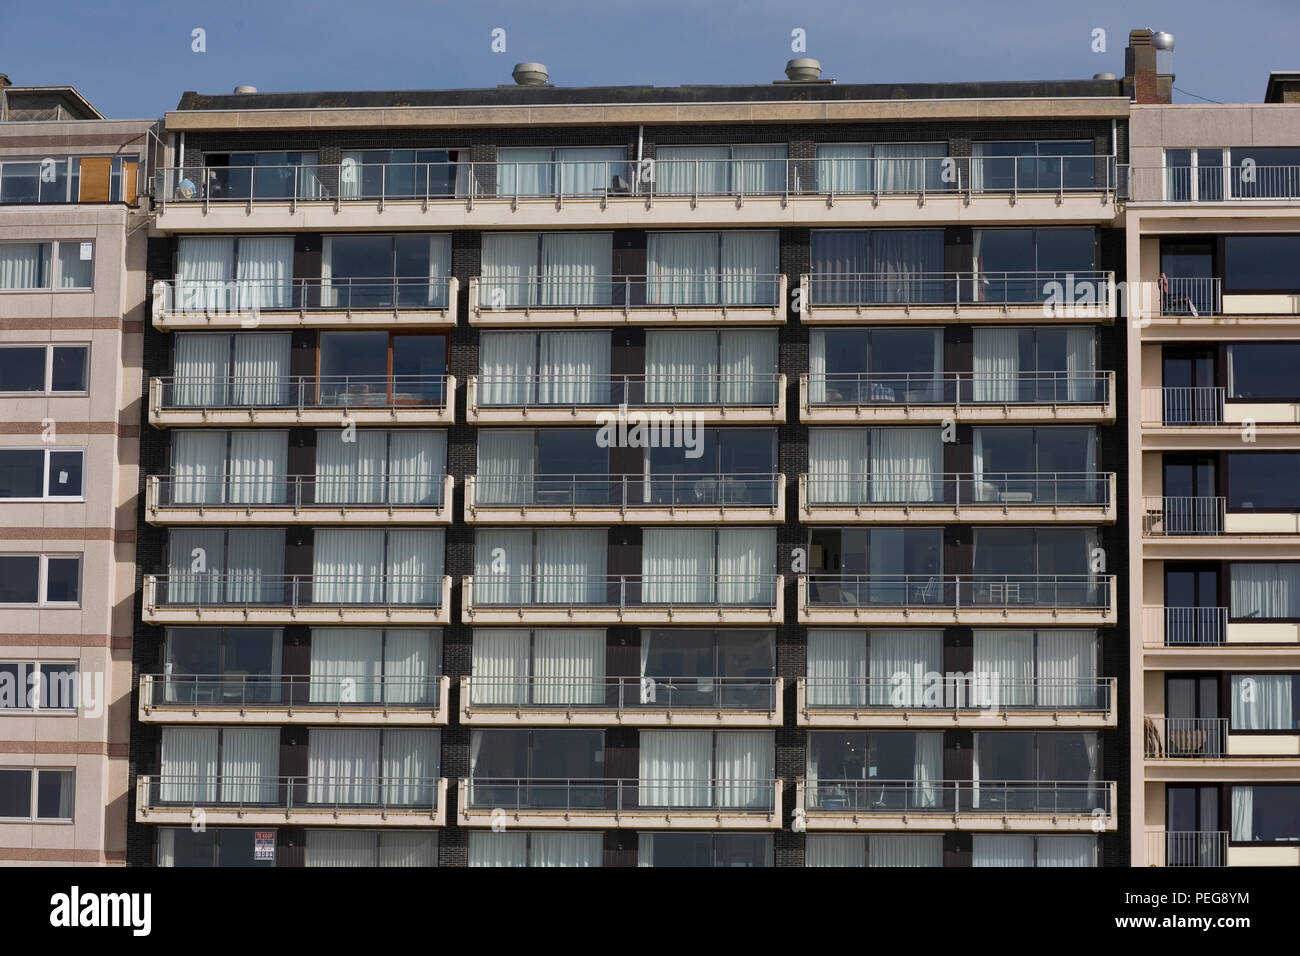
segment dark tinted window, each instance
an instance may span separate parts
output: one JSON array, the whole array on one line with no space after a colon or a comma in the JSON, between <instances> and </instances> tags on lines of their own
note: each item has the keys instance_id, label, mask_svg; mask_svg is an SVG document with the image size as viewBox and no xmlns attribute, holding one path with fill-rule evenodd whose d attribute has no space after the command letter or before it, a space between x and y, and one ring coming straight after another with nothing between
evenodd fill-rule
<instances>
[{"instance_id":1,"label":"dark tinted window","mask_svg":"<svg viewBox=\"0 0 1300 956\"><path fill-rule=\"evenodd\" d=\"M31 770L0 770L0 817L27 818L31 815Z\"/></svg>"},{"instance_id":2,"label":"dark tinted window","mask_svg":"<svg viewBox=\"0 0 1300 956\"><path fill-rule=\"evenodd\" d=\"M14 348L0 348L0 392L39 392L44 390L45 354L45 347L16 347Z\"/></svg>"},{"instance_id":3,"label":"dark tinted window","mask_svg":"<svg viewBox=\"0 0 1300 956\"><path fill-rule=\"evenodd\" d=\"M1300 236L1277 236L1267 235L1253 236L1237 235L1224 238L1225 257L1223 287L1225 292L1266 292L1270 291L1289 292L1300 289L1300 276L1295 267L1300 258Z\"/></svg>"},{"instance_id":4,"label":"dark tinted window","mask_svg":"<svg viewBox=\"0 0 1300 956\"><path fill-rule=\"evenodd\" d=\"M1269 786L1233 787L1233 819L1232 840L1238 842L1300 842L1300 785L1269 785Z\"/></svg>"},{"instance_id":5,"label":"dark tinted window","mask_svg":"<svg viewBox=\"0 0 1300 956\"><path fill-rule=\"evenodd\" d=\"M1300 453L1229 453L1227 457L1228 475L1228 507L1232 509L1266 511L1300 511Z\"/></svg>"},{"instance_id":6,"label":"dark tinted window","mask_svg":"<svg viewBox=\"0 0 1300 956\"><path fill-rule=\"evenodd\" d=\"M41 498L45 452L41 450L7 450L0 450L0 498Z\"/></svg>"},{"instance_id":7,"label":"dark tinted window","mask_svg":"<svg viewBox=\"0 0 1300 956\"><path fill-rule=\"evenodd\" d=\"M81 497L83 493L83 479L84 453L80 451L73 452L50 452L50 460L47 493L48 497Z\"/></svg>"},{"instance_id":8,"label":"dark tinted window","mask_svg":"<svg viewBox=\"0 0 1300 956\"><path fill-rule=\"evenodd\" d=\"M1268 400L1300 400L1300 382L1296 374L1300 366L1300 343L1289 342L1235 344L1228 346L1229 397Z\"/></svg>"},{"instance_id":9,"label":"dark tinted window","mask_svg":"<svg viewBox=\"0 0 1300 956\"><path fill-rule=\"evenodd\" d=\"M38 597L39 555L9 555L0 557L0 603L16 603L33 604L37 602Z\"/></svg>"},{"instance_id":10,"label":"dark tinted window","mask_svg":"<svg viewBox=\"0 0 1300 956\"><path fill-rule=\"evenodd\" d=\"M73 556L47 559L46 600L50 602L63 602L74 603L79 600L80 559Z\"/></svg>"},{"instance_id":11,"label":"dark tinted window","mask_svg":"<svg viewBox=\"0 0 1300 956\"><path fill-rule=\"evenodd\" d=\"M71 391L72 392L87 391L87 356L88 350L84 347L53 347L51 390L57 392Z\"/></svg>"}]
</instances>

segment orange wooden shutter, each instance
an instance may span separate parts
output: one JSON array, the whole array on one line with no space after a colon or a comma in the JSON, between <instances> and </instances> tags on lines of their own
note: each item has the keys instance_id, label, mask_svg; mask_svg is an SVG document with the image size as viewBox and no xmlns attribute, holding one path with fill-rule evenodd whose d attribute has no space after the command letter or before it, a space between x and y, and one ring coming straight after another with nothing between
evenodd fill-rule
<instances>
[{"instance_id":1,"label":"orange wooden shutter","mask_svg":"<svg viewBox=\"0 0 1300 956\"><path fill-rule=\"evenodd\" d=\"M111 158L83 158L80 163L80 203L105 203L109 201L110 195L111 168L112 162Z\"/></svg>"},{"instance_id":2,"label":"orange wooden shutter","mask_svg":"<svg viewBox=\"0 0 1300 956\"><path fill-rule=\"evenodd\" d=\"M136 205L138 197L137 190L138 163L126 160L123 165L121 201L132 206Z\"/></svg>"}]
</instances>

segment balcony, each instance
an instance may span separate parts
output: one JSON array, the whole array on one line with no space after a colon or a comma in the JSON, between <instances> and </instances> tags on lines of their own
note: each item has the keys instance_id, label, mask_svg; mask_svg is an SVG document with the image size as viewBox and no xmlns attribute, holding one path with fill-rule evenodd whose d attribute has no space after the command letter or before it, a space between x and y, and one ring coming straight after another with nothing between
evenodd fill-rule
<instances>
[{"instance_id":1,"label":"balcony","mask_svg":"<svg viewBox=\"0 0 1300 956\"><path fill-rule=\"evenodd\" d=\"M449 677L324 677L304 675L256 675L229 673L221 675L141 675L138 718L142 723L256 725L308 724L338 726L366 725L405 726L434 726L447 724Z\"/></svg>"},{"instance_id":2,"label":"balcony","mask_svg":"<svg viewBox=\"0 0 1300 956\"><path fill-rule=\"evenodd\" d=\"M495 327L650 325L786 324L787 281L785 275L733 276L714 273L694 276L543 277L539 279L471 278L469 288L469 320L471 325Z\"/></svg>"},{"instance_id":3,"label":"balcony","mask_svg":"<svg viewBox=\"0 0 1300 956\"><path fill-rule=\"evenodd\" d=\"M1130 173L1130 194L1133 201L1175 203L1224 203L1248 205L1275 205L1300 200L1300 167L1289 165L1220 165L1180 165L1156 167L1133 167Z\"/></svg>"},{"instance_id":4,"label":"balcony","mask_svg":"<svg viewBox=\"0 0 1300 956\"><path fill-rule=\"evenodd\" d=\"M771 727L782 726L782 682L781 678L693 677L624 677L597 679L553 678L464 678L461 682L461 723L480 726Z\"/></svg>"},{"instance_id":5,"label":"balcony","mask_svg":"<svg viewBox=\"0 0 1300 956\"><path fill-rule=\"evenodd\" d=\"M1116 473L985 473L978 475L969 474L897 475L846 478L800 475L799 504L801 521L852 524L879 522L895 524L902 522L1042 523L1061 522L1113 523L1116 519Z\"/></svg>"},{"instance_id":6,"label":"balcony","mask_svg":"<svg viewBox=\"0 0 1300 956\"><path fill-rule=\"evenodd\" d=\"M1112 422L1116 420L1114 372L1022 372L1008 375L968 372L937 373L918 372L897 374L839 373L800 376L800 420L809 423L890 422L939 423L949 419L964 423L1007 422Z\"/></svg>"},{"instance_id":7,"label":"balcony","mask_svg":"<svg viewBox=\"0 0 1300 956\"><path fill-rule=\"evenodd\" d=\"M1062 322L1113 322L1117 314L1114 273L1082 270L1074 272L929 272L807 274L801 276L802 320L809 323L866 322L898 322L900 318L916 316L917 321L940 322L1005 321Z\"/></svg>"},{"instance_id":8,"label":"balcony","mask_svg":"<svg viewBox=\"0 0 1300 956\"><path fill-rule=\"evenodd\" d=\"M1300 294L1292 292L1244 293L1223 292L1223 277L1163 277L1152 283L1159 292L1158 309L1152 323L1156 326L1181 327L1209 327L1215 329L1237 325L1253 328L1282 325L1293 326L1300 316Z\"/></svg>"},{"instance_id":9,"label":"balcony","mask_svg":"<svg viewBox=\"0 0 1300 956\"><path fill-rule=\"evenodd\" d=\"M797 783L796 810L803 810L808 831L841 830L1102 832L1117 830L1116 783L1110 781L1080 782L914 780L802 779Z\"/></svg>"},{"instance_id":10,"label":"balcony","mask_svg":"<svg viewBox=\"0 0 1300 956\"><path fill-rule=\"evenodd\" d=\"M1063 626L1104 626L1117 624L1115 576L1099 575L939 575L811 573L798 577L799 624L853 625L868 624Z\"/></svg>"},{"instance_id":11,"label":"balcony","mask_svg":"<svg viewBox=\"0 0 1300 956\"><path fill-rule=\"evenodd\" d=\"M783 620L783 575L719 575L701 580L663 575L630 575L576 576L560 574L502 575L466 576L462 586L462 623L477 625L534 624L582 625L637 624L687 624L768 625Z\"/></svg>"},{"instance_id":12,"label":"balcony","mask_svg":"<svg viewBox=\"0 0 1300 956\"><path fill-rule=\"evenodd\" d=\"M341 825L420 827L445 825L447 778L383 777L230 776L139 775L136 782L136 823L190 825L200 813L207 825Z\"/></svg>"},{"instance_id":13,"label":"balcony","mask_svg":"<svg viewBox=\"0 0 1300 956\"><path fill-rule=\"evenodd\" d=\"M450 228L679 225L708 226L796 225L810 220L846 225L860 224L863 204L870 201L873 221L941 224L970 216L972 205L986 221L1100 222L1113 220L1119 173L1114 156L972 157L877 157L570 161L406 163L164 168L157 171L154 188L160 229L183 231L229 231L240 228L316 230L364 228L378 220L387 228L437 227Z\"/></svg>"},{"instance_id":14,"label":"balcony","mask_svg":"<svg viewBox=\"0 0 1300 956\"><path fill-rule=\"evenodd\" d=\"M629 475L535 475L519 477L465 476L465 522L477 524L708 524L784 522L786 477L782 474L729 474Z\"/></svg>"},{"instance_id":15,"label":"balcony","mask_svg":"<svg viewBox=\"0 0 1300 956\"><path fill-rule=\"evenodd\" d=\"M607 424L619 416L635 426L634 413L644 413L651 422L658 416L692 415L706 424L782 423L786 421L786 377L782 374L739 376L674 374L671 378L651 375L566 376L469 376L467 386L467 421L473 424Z\"/></svg>"},{"instance_id":16,"label":"balcony","mask_svg":"<svg viewBox=\"0 0 1300 956\"><path fill-rule=\"evenodd\" d=\"M1210 830L1206 831L1180 831L1148 830L1146 834L1146 865L1160 867L1222 867L1229 864L1229 835L1227 831Z\"/></svg>"},{"instance_id":17,"label":"balcony","mask_svg":"<svg viewBox=\"0 0 1300 956\"><path fill-rule=\"evenodd\" d=\"M1289 447L1300 435L1300 401L1227 401L1225 388L1214 386L1148 388L1141 389L1141 419L1146 448L1165 450L1236 450L1247 430L1260 447Z\"/></svg>"},{"instance_id":18,"label":"balcony","mask_svg":"<svg viewBox=\"0 0 1300 956\"><path fill-rule=\"evenodd\" d=\"M1291 557L1300 537L1300 505L1292 512L1227 511L1226 498L1218 496L1168 496L1144 498L1142 522L1144 553L1152 557L1189 558L1200 557L1212 559L1240 554L1262 557Z\"/></svg>"},{"instance_id":19,"label":"balcony","mask_svg":"<svg viewBox=\"0 0 1300 956\"><path fill-rule=\"evenodd\" d=\"M1148 760L1167 761L1229 762L1232 767L1277 767L1279 761L1287 761L1284 765L1293 768L1300 757L1300 731L1292 730L1249 731L1231 728L1229 718L1148 716L1144 720L1145 755Z\"/></svg>"},{"instance_id":20,"label":"balcony","mask_svg":"<svg viewBox=\"0 0 1300 956\"><path fill-rule=\"evenodd\" d=\"M512 827L722 830L776 830L782 823L780 779L633 779L461 778L458 791L458 824L468 827L486 827L500 821Z\"/></svg>"},{"instance_id":21,"label":"balcony","mask_svg":"<svg viewBox=\"0 0 1300 956\"><path fill-rule=\"evenodd\" d=\"M152 324L161 331L192 330L320 328L331 329L452 327L456 324L457 278L379 278L357 278L212 281L202 280L155 281L152 288Z\"/></svg>"},{"instance_id":22,"label":"balcony","mask_svg":"<svg viewBox=\"0 0 1300 956\"><path fill-rule=\"evenodd\" d=\"M224 525L317 525L390 523L419 525L451 523L453 479L452 475L397 477L391 476L368 487L351 480L331 479L313 475L244 478L228 475L210 479L165 474L146 478L146 519L158 526L203 524Z\"/></svg>"},{"instance_id":23,"label":"balcony","mask_svg":"<svg viewBox=\"0 0 1300 956\"><path fill-rule=\"evenodd\" d=\"M856 727L921 729L954 727L987 728L1113 728L1117 726L1115 678L1054 679L1050 678L1013 679L994 674L973 672L968 675L941 674L933 682L920 672L913 679L873 678L799 678L796 688L797 725L812 728Z\"/></svg>"},{"instance_id":24,"label":"balcony","mask_svg":"<svg viewBox=\"0 0 1300 956\"><path fill-rule=\"evenodd\" d=\"M1300 621L1285 621L1230 620L1228 607L1205 607L1145 606L1142 617L1143 644L1150 668L1202 669L1285 669L1295 666L1295 653L1300 644Z\"/></svg>"},{"instance_id":25,"label":"balcony","mask_svg":"<svg viewBox=\"0 0 1300 956\"><path fill-rule=\"evenodd\" d=\"M308 376L216 379L160 377L149 380L149 423L156 427L172 427L261 425L342 427L350 421L361 426L402 425L449 425L453 421L456 380L453 376Z\"/></svg>"},{"instance_id":26,"label":"balcony","mask_svg":"<svg viewBox=\"0 0 1300 956\"><path fill-rule=\"evenodd\" d=\"M196 572L180 574L145 574L143 581L143 622L151 624L232 624L401 625L424 626L449 623L451 577L420 575L302 575Z\"/></svg>"}]
</instances>

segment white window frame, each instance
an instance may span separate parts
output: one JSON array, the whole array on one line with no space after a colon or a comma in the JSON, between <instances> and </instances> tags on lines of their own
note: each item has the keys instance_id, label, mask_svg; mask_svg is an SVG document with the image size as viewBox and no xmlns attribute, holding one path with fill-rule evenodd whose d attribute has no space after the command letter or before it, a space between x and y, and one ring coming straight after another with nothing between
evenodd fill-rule
<instances>
[{"instance_id":1,"label":"white window frame","mask_svg":"<svg viewBox=\"0 0 1300 956\"><path fill-rule=\"evenodd\" d=\"M76 810L76 767L53 766L21 767L0 765L0 771L24 771L29 773L30 799L30 809L27 817L0 817L0 823L72 824L75 820ZM68 817L38 817L39 775L45 772L72 773L73 801L72 815Z\"/></svg>"},{"instance_id":2,"label":"white window frame","mask_svg":"<svg viewBox=\"0 0 1300 956\"><path fill-rule=\"evenodd\" d=\"M43 452L43 461L41 487L41 495L37 497L0 497L0 504L27 503L85 503L87 454L88 450L85 446L47 446L39 448L24 446L2 446L0 453L9 452L38 451ZM50 495L48 490L51 471L51 457L53 453L81 453L81 487L76 495Z\"/></svg>"},{"instance_id":3,"label":"white window frame","mask_svg":"<svg viewBox=\"0 0 1300 956\"><path fill-rule=\"evenodd\" d=\"M0 706L0 717L18 715L30 716L34 714L58 716L76 716L80 705L79 700L70 707L46 707L41 704L41 693L43 682L39 679L36 688L37 692L33 698L30 693L31 689L30 684L20 690L26 698L34 703L22 706L6 707ZM36 660L31 658L21 659L0 658L0 665L24 665L39 675L45 666L71 666L80 672L80 662L76 660Z\"/></svg>"},{"instance_id":4,"label":"white window frame","mask_svg":"<svg viewBox=\"0 0 1300 956\"><path fill-rule=\"evenodd\" d=\"M84 587L84 553L71 553L17 552L0 551L0 557L33 557L38 558L37 600L32 602L0 603L1 608L26 608L35 607L59 609L79 609L82 605L81 598ZM75 559L78 565L77 584L78 599L72 602L52 601L46 598L48 583L48 564L51 559Z\"/></svg>"},{"instance_id":5,"label":"white window frame","mask_svg":"<svg viewBox=\"0 0 1300 956\"><path fill-rule=\"evenodd\" d=\"M0 352L13 349L42 349L44 353L44 373L42 389L35 391L17 391L0 389L0 395L8 397L33 397L38 396L71 397L89 395L90 358L91 344L86 342L69 342L29 343L10 342L0 344ZM79 348L83 350L83 375L87 387L77 390L53 390L53 354L55 348Z\"/></svg>"}]
</instances>

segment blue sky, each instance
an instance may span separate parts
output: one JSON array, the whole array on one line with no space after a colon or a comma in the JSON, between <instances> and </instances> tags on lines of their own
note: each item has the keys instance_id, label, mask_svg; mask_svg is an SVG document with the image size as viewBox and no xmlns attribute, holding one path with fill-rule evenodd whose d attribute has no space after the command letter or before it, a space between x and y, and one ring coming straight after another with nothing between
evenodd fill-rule
<instances>
[{"instance_id":1,"label":"blue sky","mask_svg":"<svg viewBox=\"0 0 1300 956\"><path fill-rule=\"evenodd\" d=\"M1205 97L1227 102L1260 102L1270 69L1300 69L1300 4L1293 0L973 0L728 0L244 0L131 0L126 4L92 0L10 3L0 19L0 68L18 85L73 84L110 117L152 117L174 107L183 90L228 94L237 83L254 84L264 91L473 87L509 83L512 64L525 59L547 62L553 82L561 86L757 82L779 79L796 26L807 32L807 55L821 59L825 76L844 82L879 82L1079 78L1106 71L1121 75L1128 29L1147 26L1176 34L1176 86ZM506 30L506 53L491 52L491 30ZM1106 29L1106 53L1092 53L1092 30ZM206 53L191 51L193 28L206 30ZM1175 102L1199 101L1176 93Z\"/></svg>"}]
</instances>

